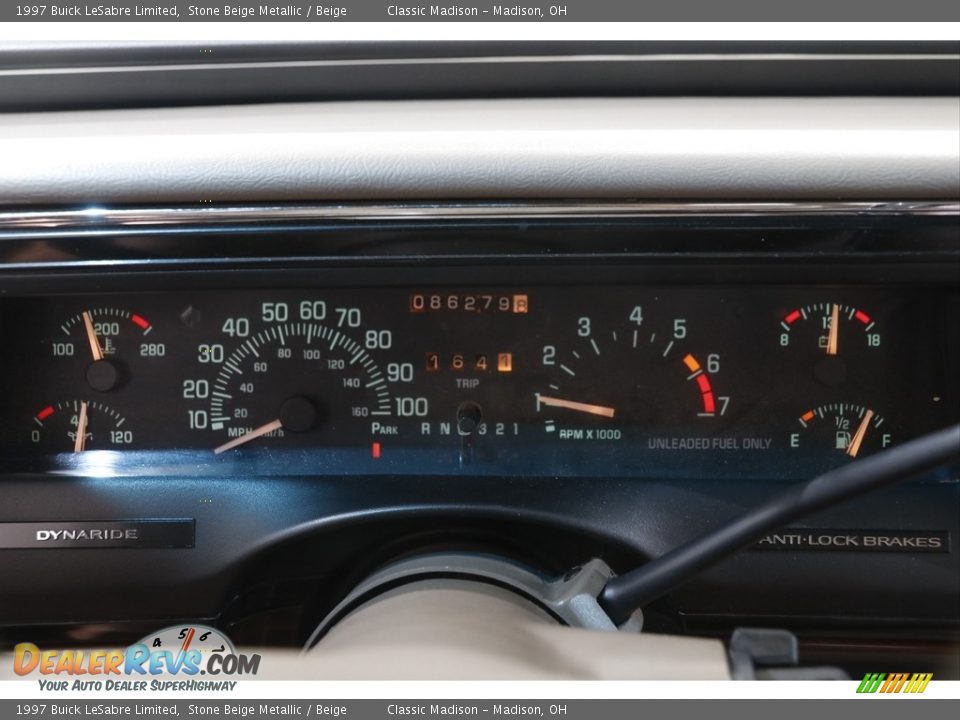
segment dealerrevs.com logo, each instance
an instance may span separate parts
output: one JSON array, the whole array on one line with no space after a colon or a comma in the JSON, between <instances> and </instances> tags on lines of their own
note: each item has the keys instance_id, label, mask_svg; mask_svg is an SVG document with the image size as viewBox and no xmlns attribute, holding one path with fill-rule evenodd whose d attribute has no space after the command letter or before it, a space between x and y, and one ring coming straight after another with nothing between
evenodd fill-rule
<instances>
[{"instance_id":1,"label":"dealerrevs.com logo","mask_svg":"<svg viewBox=\"0 0 960 720\"><path fill-rule=\"evenodd\" d=\"M867 673L855 692L863 694L898 694L902 693L913 694L923 693L933 677L932 673Z\"/></svg>"},{"instance_id":2,"label":"dealerrevs.com logo","mask_svg":"<svg viewBox=\"0 0 960 720\"><path fill-rule=\"evenodd\" d=\"M233 690L237 682L225 677L252 676L258 674L261 658L259 654L238 653L229 639L216 629L200 625L167 627L124 649L41 649L33 643L19 643L14 650L14 673L24 677L39 675L40 690L58 691L69 690L122 691L171 690Z\"/></svg>"}]
</instances>

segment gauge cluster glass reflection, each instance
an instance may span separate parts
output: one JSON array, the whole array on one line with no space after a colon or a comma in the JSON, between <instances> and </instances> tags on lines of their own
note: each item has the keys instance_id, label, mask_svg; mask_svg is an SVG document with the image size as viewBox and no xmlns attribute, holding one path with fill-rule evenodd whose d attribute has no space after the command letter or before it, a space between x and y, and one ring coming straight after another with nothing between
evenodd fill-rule
<instances>
[{"instance_id":1,"label":"gauge cluster glass reflection","mask_svg":"<svg viewBox=\"0 0 960 720\"><path fill-rule=\"evenodd\" d=\"M3 360L5 401L0 412L3 460L8 470L83 474L93 454L108 452L115 475L169 474L417 475L658 478L665 477L800 479L857 459L957 420L957 400L949 371L956 332L944 291L744 286L535 286L521 287L352 288L212 291L4 298L0 303L1 325L17 350Z\"/></svg>"}]
</instances>

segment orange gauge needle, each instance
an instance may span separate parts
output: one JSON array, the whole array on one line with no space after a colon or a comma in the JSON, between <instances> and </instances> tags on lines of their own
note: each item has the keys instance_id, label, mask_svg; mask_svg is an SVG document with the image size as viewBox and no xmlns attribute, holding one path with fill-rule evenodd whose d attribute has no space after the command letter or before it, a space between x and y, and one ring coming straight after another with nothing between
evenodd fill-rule
<instances>
[{"instance_id":1,"label":"orange gauge needle","mask_svg":"<svg viewBox=\"0 0 960 720\"><path fill-rule=\"evenodd\" d=\"M90 311L83 311L82 316L93 359L95 361L104 360L104 354L96 334Z\"/></svg>"},{"instance_id":2,"label":"orange gauge needle","mask_svg":"<svg viewBox=\"0 0 960 720\"><path fill-rule=\"evenodd\" d=\"M88 421L88 402L81 402L77 425L74 447L74 452L79 453L85 451L85 444Z\"/></svg>"},{"instance_id":3,"label":"orange gauge needle","mask_svg":"<svg viewBox=\"0 0 960 720\"><path fill-rule=\"evenodd\" d=\"M867 431L870 422L874 415L873 410L866 410L861 422L846 450L846 454L854 458L857 456Z\"/></svg>"},{"instance_id":4,"label":"orange gauge needle","mask_svg":"<svg viewBox=\"0 0 960 720\"><path fill-rule=\"evenodd\" d=\"M282 428L282 423L280 419L276 419L250 431L219 446L214 449L214 454L221 454L237 447L257 438L261 437Z\"/></svg>"},{"instance_id":5,"label":"orange gauge needle","mask_svg":"<svg viewBox=\"0 0 960 720\"><path fill-rule=\"evenodd\" d=\"M831 310L831 316L827 348L827 355L837 355L838 349L839 314L839 305L834 303Z\"/></svg>"},{"instance_id":6,"label":"orange gauge needle","mask_svg":"<svg viewBox=\"0 0 960 720\"><path fill-rule=\"evenodd\" d=\"M615 414L615 408L566 400L538 394L537 396L539 404L555 407L564 408L580 412L613 418Z\"/></svg>"}]
</instances>

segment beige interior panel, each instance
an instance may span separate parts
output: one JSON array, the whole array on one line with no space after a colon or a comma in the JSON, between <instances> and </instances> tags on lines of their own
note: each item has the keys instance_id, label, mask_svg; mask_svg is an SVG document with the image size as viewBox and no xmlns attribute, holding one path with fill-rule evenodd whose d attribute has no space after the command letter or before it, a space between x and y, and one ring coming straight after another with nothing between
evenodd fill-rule
<instances>
[{"instance_id":1,"label":"beige interior panel","mask_svg":"<svg viewBox=\"0 0 960 720\"><path fill-rule=\"evenodd\" d=\"M347 102L69 112L0 115L0 204L337 200L344 199L623 198L650 199L938 199L960 197L960 104L956 98L574 98L562 99Z\"/></svg>"}]
</instances>

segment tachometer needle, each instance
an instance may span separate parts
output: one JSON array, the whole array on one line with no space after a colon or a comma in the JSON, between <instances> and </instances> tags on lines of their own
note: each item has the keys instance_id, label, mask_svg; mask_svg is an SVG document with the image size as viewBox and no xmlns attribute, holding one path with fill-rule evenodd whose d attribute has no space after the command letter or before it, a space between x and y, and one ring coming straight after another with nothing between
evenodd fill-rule
<instances>
[{"instance_id":1,"label":"tachometer needle","mask_svg":"<svg viewBox=\"0 0 960 720\"><path fill-rule=\"evenodd\" d=\"M84 400L80 405L80 409L78 419L74 447L74 452L79 453L85 451L85 444L88 419L88 403Z\"/></svg>"},{"instance_id":2,"label":"tachometer needle","mask_svg":"<svg viewBox=\"0 0 960 720\"><path fill-rule=\"evenodd\" d=\"M104 355L96 334L90 311L83 311L82 316L93 359L95 361L104 360Z\"/></svg>"},{"instance_id":3,"label":"tachometer needle","mask_svg":"<svg viewBox=\"0 0 960 720\"><path fill-rule=\"evenodd\" d=\"M866 410L861 422L846 450L846 454L854 458L857 456L869 426L869 424L874 415L873 410Z\"/></svg>"},{"instance_id":4,"label":"tachometer needle","mask_svg":"<svg viewBox=\"0 0 960 720\"><path fill-rule=\"evenodd\" d=\"M613 418L615 414L615 408L566 400L538 394L537 396L539 404L555 407L564 408L580 412Z\"/></svg>"},{"instance_id":5,"label":"tachometer needle","mask_svg":"<svg viewBox=\"0 0 960 720\"><path fill-rule=\"evenodd\" d=\"M214 454L221 454L257 438L261 437L277 430L281 429L283 425L280 419L276 419L250 431L219 446L214 449Z\"/></svg>"},{"instance_id":6,"label":"tachometer needle","mask_svg":"<svg viewBox=\"0 0 960 720\"><path fill-rule=\"evenodd\" d=\"M839 304L832 304L830 326L827 347L827 355L836 355L838 351L839 312Z\"/></svg>"}]
</instances>

